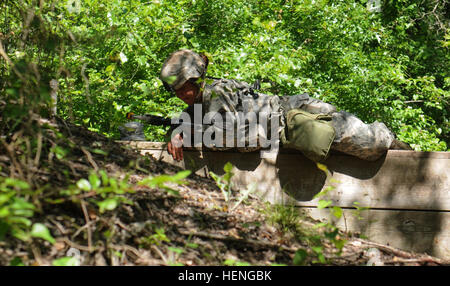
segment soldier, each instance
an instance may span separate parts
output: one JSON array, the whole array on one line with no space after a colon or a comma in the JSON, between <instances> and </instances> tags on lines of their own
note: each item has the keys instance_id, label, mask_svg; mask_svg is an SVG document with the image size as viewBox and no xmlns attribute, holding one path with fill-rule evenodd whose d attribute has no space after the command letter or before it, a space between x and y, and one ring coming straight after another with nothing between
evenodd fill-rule
<instances>
[{"instance_id":1,"label":"soldier","mask_svg":"<svg viewBox=\"0 0 450 286\"><path fill-rule=\"evenodd\" d=\"M252 151L260 149L261 136L268 136L271 125L275 127L283 146L293 147L302 151L306 156L315 161L323 161L327 156L330 148L366 160L375 160L382 156L388 149L410 149L408 145L395 139L395 135L382 123L376 122L369 124L364 123L354 115L344 111L337 111L333 105L328 104L304 94L289 96L273 96L260 93L247 83L229 79L219 79L205 80L208 63L208 58L189 50L181 50L172 53L164 63L162 67L160 78L166 88L191 107L196 103L201 104L203 115L209 113L230 114L229 120L233 125L238 120L238 112L246 114L250 111L267 116L269 131L257 133L259 137L257 146L249 147L250 138L245 139L245 147L239 151ZM168 145L168 152L178 161L183 159L182 134L178 133L173 135ZM248 121L237 126L237 132L241 129L248 129ZM224 128L230 122L224 122Z\"/></svg>"}]
</instances>

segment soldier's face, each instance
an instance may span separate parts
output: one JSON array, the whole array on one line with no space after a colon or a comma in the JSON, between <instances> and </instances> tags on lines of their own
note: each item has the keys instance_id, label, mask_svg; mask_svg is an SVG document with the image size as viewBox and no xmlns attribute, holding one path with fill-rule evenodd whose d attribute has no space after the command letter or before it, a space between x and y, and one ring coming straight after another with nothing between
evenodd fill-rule
<instances>
[{"instance_id":1,"label":"soldier's face","mask_svg":"<svg viewBox=\"0 0 450 286\"><path fill-rule=\"evenodd\" d=\"M190 105L194 104L197 100L199 96L199 90L200 92L199 86L189 81L188 80L185 84L175 91L177 97L184 101L186 104Z\"/></svg>"}]
</instances>

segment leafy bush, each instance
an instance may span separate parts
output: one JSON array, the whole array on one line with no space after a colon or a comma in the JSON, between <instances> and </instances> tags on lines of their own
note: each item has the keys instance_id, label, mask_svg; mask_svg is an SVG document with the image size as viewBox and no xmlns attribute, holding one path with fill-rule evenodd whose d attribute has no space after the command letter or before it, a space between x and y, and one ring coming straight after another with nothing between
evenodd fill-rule
<instances>
[{"instance_id":1,"label":"leafy bush","mask_svg":"<svg viewBox=\"0 0 450 286\"><path fill-rule=\"evenodd\" d=\"M0 178L0 240L4 239L5 235L9 232L15 237L23 240L27 240L30 238L29 234L29 230L32 224L30 218L34 215L35 207L32 203L28 202L25 198L26 192L30 190L29 185L25 182L11 178Z\"/></svg>"},{"instance_id":2,"label":"leafy bush","mask_svg":"<svg viewBox=\"0 0 450 286\"><path fill-rule=\"evenodd\" d=\"M187 47L208 54L211 60L209 74L213 76L234 78L250 82L258 78L264 79L262 92L287 95L305 92L355 114L367 122L383 121L403 140L413 145L416 150L435 151L448 149L449 135L449 56L449 33L445 2L438 1L433 5L427 1L382 1L382 12L369 11L366 0L312 1L238 1L234 0L194 1L85 0L81 1L46 1L38 8L26 1L23 7L8 7L5 18L0 17L0 26L5 26L7 54L20 71L20 63L38 62L46 77L37 79L38 85L28 88L41 91L26 99L49 102L48 82L52 76L59 81L58 114L96 131L117 138L117 127L125 121L125 114L130 111L138 113L155 112L169 117L181 111L186 105L165 91L158 77L162 62L173 51ZM1 92L6 93L11 102L21 93L20 80L12 77L7 86L0 86ZM166 128L155 126L146 126L146 135L149 140L163 140ZM37 20L23 32L23 17L29 11L34 11ZM32 40L23 45L18 37L13 37L24 33ZM10 116L27 113L16 108L4 113ZM2 74L15 74L2 69Z\"/></svg>"},{"instance_id":3,"label":"leafy bush","mask_svg":"<svg viewBox=\"0 0 450 286\"><path fill-rule=\"evenodd\" d=\"M31 219L34 215L36 208L34 204L30 203L27 199L31 194L31 189L28 183L14 178L4 178L0 177L0 240L4 240L5 236L9 233L14 237L28 242L32 237L41 238L55 244L55 240L51 235L47 227L41 223L32 223Z\"/></svg>"}]
</instances>

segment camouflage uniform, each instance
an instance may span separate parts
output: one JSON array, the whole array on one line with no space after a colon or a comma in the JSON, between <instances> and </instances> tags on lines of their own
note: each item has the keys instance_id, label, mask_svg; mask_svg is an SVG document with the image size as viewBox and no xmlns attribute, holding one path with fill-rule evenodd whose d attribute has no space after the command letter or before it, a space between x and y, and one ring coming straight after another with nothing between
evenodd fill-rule
<instances>
[{"instance_id":1,"label":"camouflage uniform","mask_svg":"<svg viewBox=\"0 0 450 286\"><path fill-rule=\"evenodd\" d=\"M331 105L310 97L306 93L292 96L271 96L254 91L250 85L244 82L240 82L235 80L219 79L210 84L205 86L203 94L203 112L217 112L221 114L228 112L235 114L238 112L247 112L252 111L256 113L263 112L269 115L268 122L268 130L266 134L260 132L257 136L268 136L270 134L270 120L279 120L279 133L285 126L285 116L288 111L292 109L299 108L311 113L331 114L332 118L332 124L336 132L336 136L333 142L331 149L337 150L366 160L376 160L388 150L395 137L393 133L382 123L376 122L369 124L364 123L354 115L344 111L337 112L335 107ZM252 148L245 147L236 149L244 152L257 150L261 148L260 145ZM247 147L250 137L247 135L245 145ZM246 124L240 127L248 130L248 125ZM227 148L219 148L215 147L216 150L223 150ZM236 119L232 120L235 124Z\"/></svg>"},{"instance_id":2,"label":"camouflage uniform","mask_svg":"<svg viewBox=\"0 0 450 286\"><path fill-rule=\"evenodd\" d=\"M246 134L245 138L238 138L238 136L234 136L234 141L230 145L235 147L239 152L249 152L261 149L261 141L271 139L271 120L278 120L278 130L273 131L279 134L284 126L284 118L282 117L280 101L279 97L258 93L247 83L234 80L223 79L214 80L212 84L206 84L203 91L202 106L202 110L204 114L209 113L217 113L221 115L224 120L224 129L233 128L236 134ZM255 133L249 132L250 128L250 122L245 120L245 124L237 124L245 118L239 118L239 114L244 115L250 112L258 115L263 113L267 121L266 123L267 129L265 130L258 128ZM207 147L216 150L222 150L231 148L226 146L225 136L223 136L224 140L222 147L212 146ZM214 125L212 128L219 133L221 126ZM231 117L224 116L227 112ZM243 139L239 145L238 141ZM238 146L245 146L246 147L236 147Z\"/></svg>"}]
</instances>

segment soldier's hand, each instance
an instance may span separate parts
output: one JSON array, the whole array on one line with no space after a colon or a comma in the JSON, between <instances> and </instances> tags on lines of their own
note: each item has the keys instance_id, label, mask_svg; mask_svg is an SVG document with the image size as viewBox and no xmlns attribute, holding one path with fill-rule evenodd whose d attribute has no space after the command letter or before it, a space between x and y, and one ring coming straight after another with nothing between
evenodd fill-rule
<instances>
[{"instance_id":1,"label":"soldier's hand","mask_svg":"<svg viewBox=\"0 0 450 286\"><path fill-rule=\"evenodd\" d=\"M168 153L171 154L174 160L179 161L183 160L183 139L181 135L182 134L176 134L167 145Z\"/></svg>"}]
</instances>

